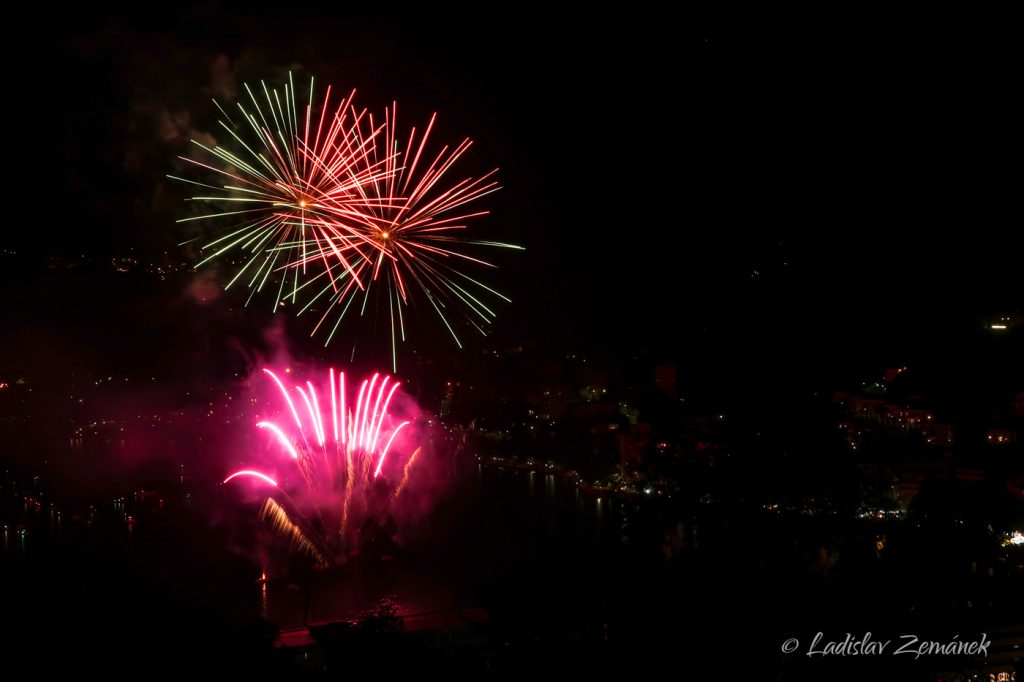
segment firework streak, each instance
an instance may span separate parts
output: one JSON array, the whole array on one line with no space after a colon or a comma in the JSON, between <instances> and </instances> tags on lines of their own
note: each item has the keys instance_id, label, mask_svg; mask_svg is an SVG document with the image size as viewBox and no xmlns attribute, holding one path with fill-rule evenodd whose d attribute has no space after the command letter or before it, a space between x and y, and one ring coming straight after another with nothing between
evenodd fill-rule
<instances>
[{"instance_id":1,"label":"firework streak","mask_svg":"<svg viewBox=\"0 0 1024 682\"><path fill-rule=\"evenodd\" d=\"M180 158L209 178L205 181L168 176L202 189L189 199L210 208L178 221L220 225L216 237L205 241L197 267L220 257L242 263L225 288L240 282L252 289L246 304L264 287L274 293L274 311L289 303L319 316L312 333L324 330L326 346L346 319L385 318L393 370L397 365L396 344L406 339L406 307L421 301L426 309L435 312L460 348L459 325L484 333L496 315L487 299L510 300L464 271L463 266L496 267L469 252L478 248L522 249L509 243L465 238L468 222L489 212L467 206L499 188L494 170L478 178L452 176L452 167L471 148L471 140L433 150L428 142L437 114L420 133L413 126L406 136L398 129L396 104L386 109L382 120L354 105L354 91L334 103L329 86L322 101L316 105L312 78L307 99L300 103L291 75L282 90L244 86L248 98L238 103L234 119L218 103L227 145L207 145L194 141L202 158Z\"/></svg>"},{"instance_id":2,"label":"firework streak","mask_svg":"<svg viewBox=\"0 0 1024 682\"><path fill-rule=\"evenodd\" d=\"M225 484L237 479L249 480L269 493L260 516L321 564L358 546L366 530L390 515L391 508L405 489L420 453L420 448L398 448L398 442L411 422L393 417L390 409L401 383L379 373L361 382L355 395L347 394L345 373L331 370L325 396L310 380L289 390L278 374L266 368L262 370L278 389L287 408L282 422L259 421L257 427L268 434L282 457L275 476L248 468L234 472L224 479ZM296 486L287 484L297 474L304 485Z\"/></svg>"}]
</instances>

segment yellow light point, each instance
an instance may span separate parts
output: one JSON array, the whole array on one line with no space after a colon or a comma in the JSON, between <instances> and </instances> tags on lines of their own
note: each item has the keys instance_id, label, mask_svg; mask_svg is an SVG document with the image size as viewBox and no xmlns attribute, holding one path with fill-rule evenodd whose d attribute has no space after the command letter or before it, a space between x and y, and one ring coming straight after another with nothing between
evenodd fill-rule
<instances>
[{"instance_id":1,"label":"yellow light point","mask_svg":"<svg viewBox=\"0 0 1024 682\"><path fill-rule=\"evenodd\" d=\"M381 238L385 240L387 240L389 237L390 236L388 232L382 232L381 234Z\"/></svg>"},{"instance_id":2,"label":"yellow light point","mask_svg":"<svg viewBox=\"0 0 1024 682\"><path fill-rule=\"evenodd\" d=\"M303 208L305 208L307 204L308 203L304 200L300 200L299 202L299 206Z\"/></svg>"}]
</instances>

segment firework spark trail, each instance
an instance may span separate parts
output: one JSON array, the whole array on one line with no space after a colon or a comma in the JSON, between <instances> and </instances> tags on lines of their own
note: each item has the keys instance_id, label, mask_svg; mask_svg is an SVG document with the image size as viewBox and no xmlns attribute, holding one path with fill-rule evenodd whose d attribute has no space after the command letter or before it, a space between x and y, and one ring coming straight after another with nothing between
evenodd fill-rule
<instances>
[{"instance_id":1,"label":"firework spark trail","mask_svg":"<svg viewBox=\"0 0 1024 682\"><path fill-rule=\"evenodd\" d=\"M405 459L398 488L394 487L385 472L398 470L389 456L399 434L410 425L410 421L396 419L389 410L402 383L378 372L360 384L354 410L350 409L345 394L345 374L332 369L328 373L329 401L321 402L317 388L311 380L293 387L301 400L296 402L275 372L264 369L284 398L295 429L290 430L272 421L262 420L255 425L270 434L287 455L286 461L299 469L306 487L292 496L269 475L253 469L244 469L227 476L224 483L243 477L253 478L274 488L272 506L265 504L261 517L270 519L276 529L306 551L313 546L318 557L337 555L351 539L348 532L352 513L373 514L374 500L386 492L384 512L406 486L420 452L418 447ZM301 418L297 403L306 406L307 418ZM376 493L378 482L385 486Z\"/></svg>"},{"instance_id":2,"label":"firework spark trail","mask_svg":"<svg viewBox=\"0 0 1024 682\"><path fill-rule=\"evenodd\" d=\"M250 470L240 470L230 475L224 479L223 483L226 483L240 476L249 476L261 480L274 487L278 487L278 483L273 479L259 472Z\"/></svg>"},{"instance_id":3,"label":"firework spark trail","mask_svg":"<svg viewBox=\"0 0 1024 682\"><path fill-rule=\"evenodd\" d=\"M259 518L270 522L273 528L286 537L288 537L294 546L305 552L319 563L324 564L328 563L326 558L314 542L310 540L302 529L292 521L285 509L273 499L268 497L260 508Z\"/></svg>"},{"instance_id":4,"label":"firework spark trail","mask_svg":"<svg viewBox=\"0 0 1024 682\"><path fill-rule=\"evenodd\" d=\"M371 249L372 268L365 289L322 287L315 299L330 292L331 306L322 315L313 333L334 313L338 316L325 344L329 342L354 301L360 298L359 317L364 316L371 299L388 316L393 368L397 365L397 343L407 335L402 307L412 303L412 286L431 305L458 346L463 345L455 329L456 322L446 311L459 311L465 322L480 332L494 320L494 311L480 299L491 295L509 302L508 298L462 271L460 262L493 268L494 264L466 253L466 247L492 247L518 249L522 247L501 242L463 238L469 220L486 215L489 211L466 211L463 207L499 189L494 170L480 177L447 182L451 169L473 144L468 138L453 148L445 145L431 157L427 153L428 141L436 119L435 114L421 135L412 127L402 152L398 140L397 105L386 110L383 126L375 126L372 114L355 127L360 139L376 134L379 143L371 148L373 167L384 169L373 181L356 187L366 211L351 226ZM331 257L323 247L313 244L306 251L305 262Z\"/></svg>"},{"instance_id":5,"label":"firework spark trail","mask_svg":"<svg viewBox=\"0 0 1024 682\"><path fill-rule=\"evenodd\" d=\"M288 394L287 390L275 373L265 367L262 371L272 378L277 385L284 396L294 418L297 426L301 430L302 426L296 409Z\"/></svg>"},{"instance_id":6,"label":"firework spark trail","mask_svg":"<svg viewBox=\"0 0 1024 682\"><path fill-rule=\"evenodd\" d=\"M292 458L297 460L299 457L298 452L284 433L280 428L273 424L268 422L258 422L256 427L267 429L273 432L277 437L279 441L286 449L292 457Z\"/></svg>"},{"instance_id":7,"label":"firework spark trail","mask_svg":"<svg viewBox=\"0 0 1024 682\"><path fill-rule=\"evenodd\" d=\"M412 468L422 449L421 447L417 447L410 456L403 470L403 475L393 494L391 502L398 498L404 490L408 482Z\"/></svg>"},{"instance_id":8,"label":"firework spark trail","mask_svg":"<svg viewBox=\"0 0 1024 682\"><path fill-rule=\"evenodd\" d=\"M381 452L377 466L374 472L374 478L378 477L380 474L385 461L386 457L395 438L404 427L409 425L410 422L406 421L400 424L393 432L386 445Z\"/></svg>"}]
</instances>

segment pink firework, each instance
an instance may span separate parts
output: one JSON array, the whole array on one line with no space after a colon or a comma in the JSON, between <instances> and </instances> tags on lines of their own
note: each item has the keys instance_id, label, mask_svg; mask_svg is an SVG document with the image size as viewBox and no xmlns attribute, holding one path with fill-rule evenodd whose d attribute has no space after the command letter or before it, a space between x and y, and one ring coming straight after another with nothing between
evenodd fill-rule
<instances>
[{"instance_id":1,"label":"pink firework","mask_svg":"<svg viewBox=\"0 0 1024 682\"><path fill-rule=\"evenodd\" d=\"M357 391L348 394L345 373L330 369L328 385L319 388L310 380L289 389L279 374L269 369L262 370L276 387L286 409L280 421L261 420L255 425L268 436L270 450L278 452L274 475L248 468L230 474L223 483L244 477L271 491L262 515L320 562L343 556L388 520L393 506L405 488L421 449L406 447L403 438L411 421L397 418L390 410L402 384L388 375L377 373L361 382ZM288 482L297 472L304 485L290 487Z\"/></svg>"}]
</instances>

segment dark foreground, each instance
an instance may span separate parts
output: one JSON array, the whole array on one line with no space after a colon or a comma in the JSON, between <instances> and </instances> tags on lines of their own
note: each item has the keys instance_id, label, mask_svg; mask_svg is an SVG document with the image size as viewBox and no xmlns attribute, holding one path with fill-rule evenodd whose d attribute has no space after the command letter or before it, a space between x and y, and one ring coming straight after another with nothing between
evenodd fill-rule
<instances>
[{"instance_id":1,"label":"dark foreground","mask_svg":"<svg viewBox=\"0 0 1024 682\"><path fill-rule=\"evenodd\" d=\"M130 499L122 509L97 509L94 518L63 518L56 529L43 511L28 513L24 547L17 528L8 528L3 563L4 667L31 672L195 673L344 675L359 671L411 675L432 669L457 676L555 674L596 676L664 674L687 680L702 675L764 679L939 679L944 671L968 675L1011 670L1024 642L1020 556L980 537L906 520L879 522L780 514L740 508L681 509L670 504L634 503L587 497L565 482L541 474L467 466L454 489L393 553L365 552L340 568L319 571L271 546L267 556L246 544L228 517L210 522L210 512L169 497L162 508ZM924 641L973 640L988 637L988 656L889 655L910 634ZM818 650L847 638L897 642L881 653L806 656L819 632ZM888 541L883 554L873 549L880 534ZM793 654L780 651L790 639L797 640ZM259 580L265 566L274 566L266 583Z\"/></svg>"}]
</instances>

